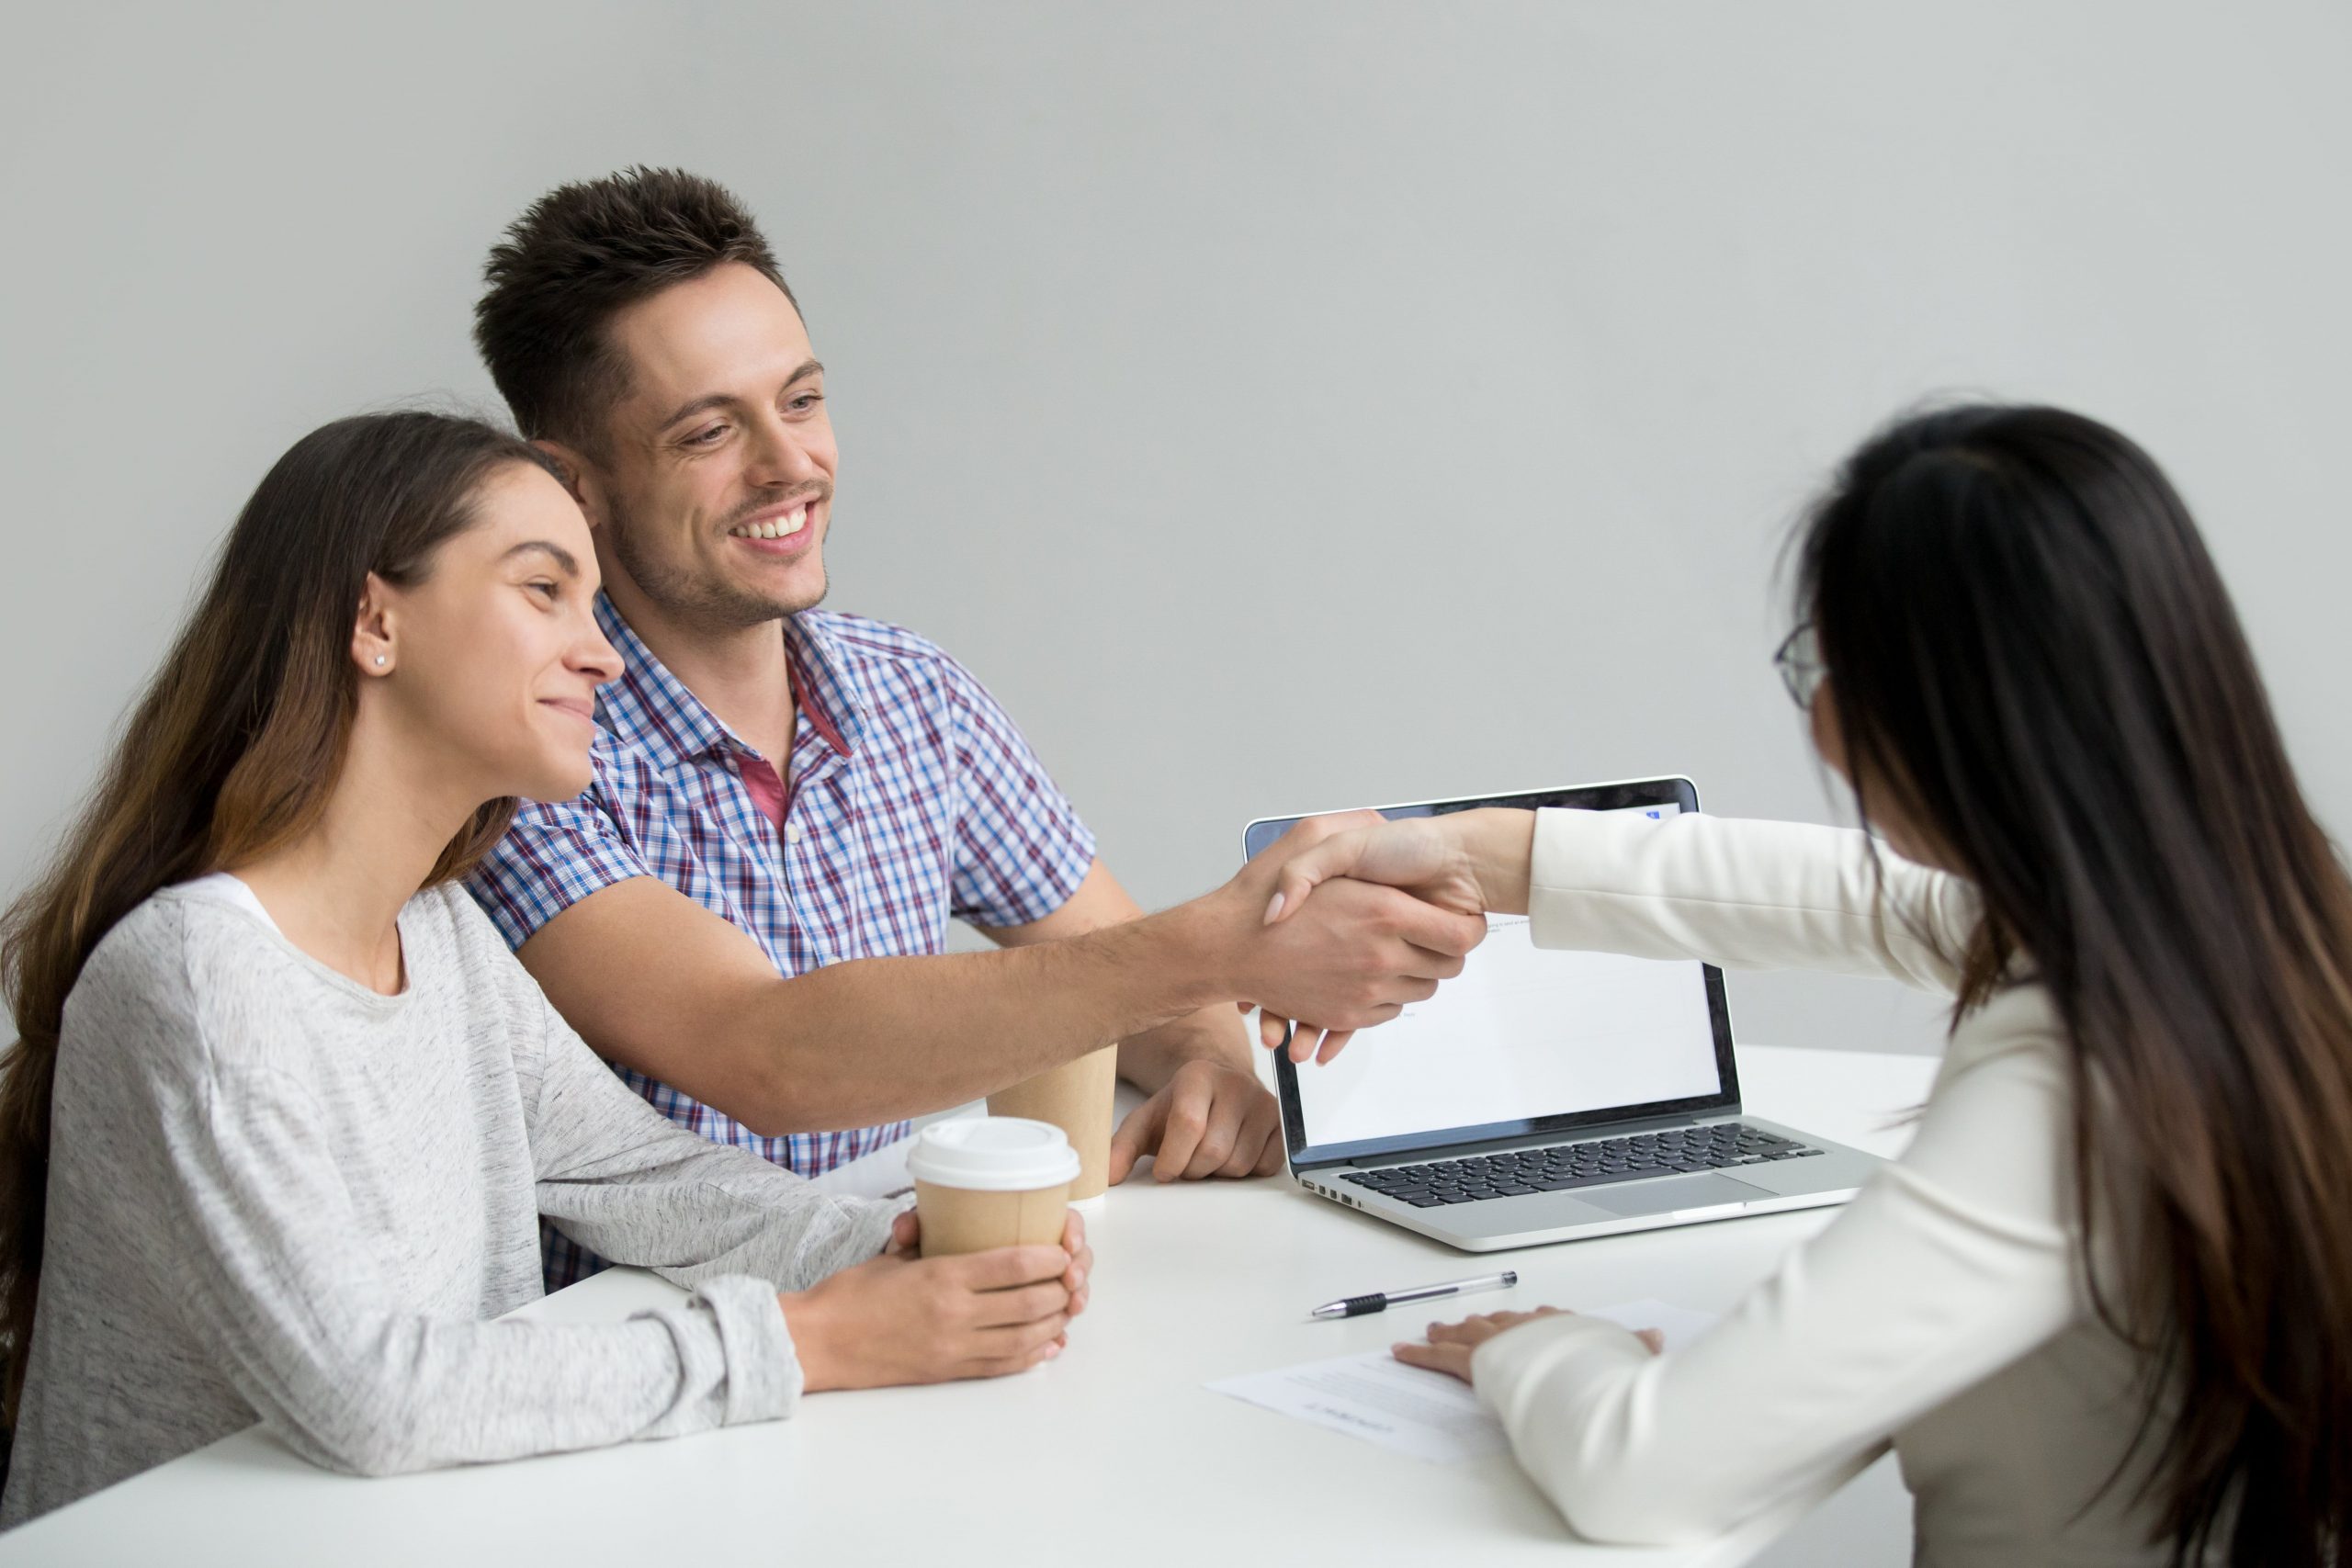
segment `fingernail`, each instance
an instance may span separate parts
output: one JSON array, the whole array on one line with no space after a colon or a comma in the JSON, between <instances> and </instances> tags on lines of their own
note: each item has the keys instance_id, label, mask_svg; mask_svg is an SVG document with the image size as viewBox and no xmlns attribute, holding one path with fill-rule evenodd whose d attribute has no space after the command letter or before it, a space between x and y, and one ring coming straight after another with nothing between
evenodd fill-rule
<instances>
[{"instance_id":1,"label":"fingernail","mask_svg":"<svg viewBox=\"0 0 2352 1568\"><path fill-rule=\"evenodd\" d=\"M1279 915L1285 902L1285 895L1278 890L1272 897L1265 912L1263 924L1272 924Z\"/></svg>"},{"instance_id":2,"label":"fingernail","mask_svg":"<svg viewBox=\"0 0 2352 1568\"><path fill-rule=\"evenodd\" d=\"M1057 1342L1049 1344L1045 1350L1045 1358L1048 1359L1057 1358L1062 1350L1062 1346Z\"/></svg>"}]
</instances>

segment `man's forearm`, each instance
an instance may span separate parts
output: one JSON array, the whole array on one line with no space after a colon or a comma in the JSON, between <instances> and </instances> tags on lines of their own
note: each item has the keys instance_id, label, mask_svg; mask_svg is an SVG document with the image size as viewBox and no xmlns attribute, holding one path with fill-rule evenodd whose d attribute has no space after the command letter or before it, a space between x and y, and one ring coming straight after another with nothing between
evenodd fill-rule
<instances>
[{"instance_id":1,"label":"man's forearm","mask_svg":"<svg viewBox=\"0 0 2352 1568\"><path fill-rule=\"evenodd\" d=\"M767 1134L858 1127L963 1103L1092 1051L1241 998L1328 1028L1364 1028L1430 995L1485 931L1485 920L1437 909L1398 891L1343 880L1317 890L1302 910L1271 925L1264 919L1280 864L1263 855L1222 887L1163 914L1063 933L1036 921L1001 952L846 961L781 979L768 953L733 924L650 877L627 878L580 900L543 925L517 952L553 1004L598 1053ZM1138 1077L1177 1070L1210 1040L1205 1021L1145 1040L1128 1066Z\"/></svg>"},{"instance_id":2,"label":"man's forearm","mask_svg":"<svg viewBox=\"0 0 2352 1568\"><path fill-rule=\"evenodd\" d=\"M719 1109L764 1134L862 1126L958 1105L1118 1041L1175 1032L1144 1054L1154 1062L1192 1037L1179 1023L1235 999L1208 918L1194 905L1159 915L1063 941L993 952L849 961L748 988L719 1023L750 1069L733 1105L706 1095ZM1164 1077L1196 1049L1169 1059ZM1240 1062L1247 1063L1247 1044L1236 1039Z\"/></svg>"}]
</instances>

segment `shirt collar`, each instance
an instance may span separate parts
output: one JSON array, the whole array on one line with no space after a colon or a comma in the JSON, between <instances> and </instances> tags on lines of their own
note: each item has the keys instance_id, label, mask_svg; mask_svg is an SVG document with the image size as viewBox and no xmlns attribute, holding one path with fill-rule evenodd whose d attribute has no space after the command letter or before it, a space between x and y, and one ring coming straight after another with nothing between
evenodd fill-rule
<instances>
[{"instance_id":1,"label":"shirt collar","mask_svg":"<svg viewBox=\"0 0 2352 1568\"><path fill-rule=\"evenodd\" d=\"M833 752L844 758L852 754L862 737L864 711L851 671L851 663L832 634L826 617L799 614L785 618L784 635L797 705Z\"/></svg>"},{"instance_id":2,"label":"shirt collar","mask_svg":"<svg viewBox=\"0 0 2352 1568\"><path fill-rule=\"evenodd\" d=\"M599 592L594 605L598 625L621 657L620 674L599 689L597 702L605 727L620 742L651 752L664 763L699 759L722 751L752 750L670 671L636 634L606 595ZM842 756L851 755L863 730L862 712L839 648L822 627L797 615L785 617L783 631L797 703L830 748Z\"/></svg>"}]
</instances>

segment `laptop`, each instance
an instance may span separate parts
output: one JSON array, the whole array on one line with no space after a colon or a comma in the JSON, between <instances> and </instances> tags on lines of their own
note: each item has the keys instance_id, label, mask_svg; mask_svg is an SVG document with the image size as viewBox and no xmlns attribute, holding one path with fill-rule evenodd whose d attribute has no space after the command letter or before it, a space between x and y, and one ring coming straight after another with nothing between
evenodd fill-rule
<instances>
[{"instance_id":1,"label":"laptop","mask_svg":"<svg viewBox=\"0 0 2352 1568\"><path fill-rule=\"evenodd\" d=\"M1468 1251L1487 1251L1835 1204L1849 1199L1881 1161L1866 1153L1744 1112L1723 974L1714 965L1534 948L1525 916L1489 916L1489 935L1435 997L1357 1036L1331 1064L1297 1066L1277 1054L1277 1088L1291 1175L1311 1193ZM1700 809L1692 782L1670 777L1378 807L1389 818L1442 815L1483 807L1565 807L1636 814L1661 821ZM1301 818L1294 816L1250 822L1244 847L1253 856Z\"/></svg>"}]
</instances>

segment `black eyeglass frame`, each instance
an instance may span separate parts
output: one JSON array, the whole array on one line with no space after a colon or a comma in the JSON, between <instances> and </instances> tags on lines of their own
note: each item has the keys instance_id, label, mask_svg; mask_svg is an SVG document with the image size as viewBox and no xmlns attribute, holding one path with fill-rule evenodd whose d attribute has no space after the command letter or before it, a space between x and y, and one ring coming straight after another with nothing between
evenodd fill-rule
<instances>
[{"instance_id":1,"label":"black eyeglass frame","mask_svg":"<svg viewBox=\"0 0 2352 1568\"><path fill-rule=\"evenodd\" d=\"M1772 663L1792 700L1801 711L1809 711L1820 685L1829 671L1820 657L1817 634L1814 623L1808 619L1796 625L1772 656Z\"/></svg>"}]
</instances>

